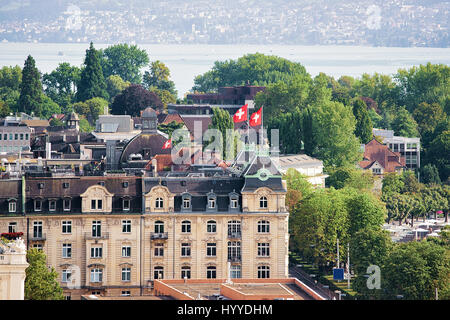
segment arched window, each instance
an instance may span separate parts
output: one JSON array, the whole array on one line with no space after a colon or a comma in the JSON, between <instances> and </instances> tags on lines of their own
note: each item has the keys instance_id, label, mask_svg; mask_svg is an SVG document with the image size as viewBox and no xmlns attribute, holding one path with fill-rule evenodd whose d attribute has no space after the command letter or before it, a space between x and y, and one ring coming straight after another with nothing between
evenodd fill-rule
<instances>
[{"instance_id":1,"label":"arched window","mask_svg":"<svg viewBox=\"0 0 450 320\"><path fill-rule=\"evenodd\" d=\"M212 220L208 220L210 221L207 221L207 232L210 233L216 233L217 231L217 226L216 221Z\"/></svg>"},{"instance_id":2,"label":"arched window","mask_svg":"<svg viewBox=\"0 0 450 320\"><path fill-rule=\"evenodd\" d=\"M267 197L263 196L262 197L261 196L259 200L260 206L260 208L267 208L268 206L268 202Z\"/></svg>"},{"instance_id":3,"label":"arched window","mask_svg":"<svg viewBox=\"0 0 450 320\"><path fill-rule=\"evenodd\" d=\"M181 232L184 233L190 233L191 231L191 222L186 220L184 221L182 221L181 226Z\"/></svg>"},{"instance_id":4,"label":"arched window","mask_svg":"<svg viewBox=\"0 0 450 320\"><path fill-rule=\"evenodd\" d=\"M159 197L157 199L156 197L155 206L157 208L163 208L164 204L163 198Z\"/></svg>"},{"instance_id":5,"label":"arched window","mask_svg":"<svg viewBox=\"0 0 450 320\"><path fill-rule=\"evenodd\" d=\"M164 233L164 222L162 221L156 221L154 226L155 228L155 233Z\"/></svg>"},{"instance_id":6,"label":"arched window","mask_svg":"<svg viewBox=\"0 0 450 320\"><path fill-rule=\"evenodd\" d=\"M259 222L258 220L258 225L257 229L258 233L269 233L270 231L270 222L266 220L260 220Z\"/></svg>"}]
</instances>

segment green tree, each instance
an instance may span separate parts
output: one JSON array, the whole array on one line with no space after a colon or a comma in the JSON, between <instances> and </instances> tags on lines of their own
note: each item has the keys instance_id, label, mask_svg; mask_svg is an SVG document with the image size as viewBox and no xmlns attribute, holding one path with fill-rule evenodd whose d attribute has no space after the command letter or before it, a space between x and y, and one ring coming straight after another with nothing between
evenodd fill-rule
<instances>
[{"instance_id":1,"label":"green tree","mask_svg":"<svg viewBox=\"0 0 450 320\"><path fill-rule=\"evenodd\" d=\"M367 268L372 265L378 266L381 270L383 268L388 256L394 245L391 240L388 232L380 229L361 229L352 236L350 242L350 252L352 267L356 275L356 276L353 280L352 287L358 294L358 299L381 299L383 296L383 280L380 287L380 289L369 289L367 285ZM381 281L384 277L381 274Z\"/></svg>"},{"instance_id":2,"label":"green tree","mask_svg":"<svg viewBox=\"0 0 450 320\"><path fill-rule=\"evenodd\" d=\"M55 118L52 118L49 123L50 123L50 126L63 126L64 124L64 122L59 119Z\"/></svg>"},{"instance_id":3,"label":"green tree","mask_svg":"<svg viewBox=\"0 0 450 320\"><path fill-rule=\"evenodd\" d=\"M306 69L299 63L295 63L283 58L275 56L269 56L259 53L245 55L236 60L218 61L215 62L213 68L202 75L195 77L193 91L208 92L217 91L219 87L230 86L235 86L248 84L253 85L266 85L280 81L285 81L295 75L301 74L306 75Z\"/></svg>"},{"instance_id":4,"label":"green tree","mask_svg":"<svg viewBox=\"0 0 450 320\"><path fill-rule=\"evenodd\" d=\"M42 251L33 248L27 251L27 261L29 265L25 271L26 272L25 287L25 300L64 300L63 292L57 280L58 275L52 266L50 271L46 263L46 256Z\"/></svg>"},{"instance_id":5,"label":"green tree","mask_svg":"<svg viewBox=\"0 0 450 320\"><path fill-rule=\"evenodd\" d=\"M440 184L441 182L439 175L439 172L436 166L432 164L428 164L420 168L420 178L423 183L428 184Z\"/></svg>"},{"instance_id":6,"label":"green tree","mask_svg":"<svg viewBox=\"0 0 450 320\"><path fill-rule=\"evenodd\" d=\"M382 191L383 195L385 195L393 193L399 193L403 192L404 187L404 183L402 179L401 175L400 175L396 173L389 173L384 175L383 182Z\"/></svg>"},{"instance_id":7,"label":"green tree","mask_svg":"<svg viewBox=\"0 0 450 320\"><path fill-rule=\"evenodd\" d=\"M38 113L41 106L43 93L42 88L41 79L40 81L41 76L38 70L35 65L35 61L31 55L29 55L26 60L22 72L22 82L20 88L20 95L18 103L19 105L19 110L29 114L32 112Z\"/></svg>"},{"instance_id":8,"label":"green tree","mask_svg":"<svg viewBox=\"0 0 450 320\"><path fill-rule=\"evenodd\" d=\"M3 118L9 115L11 110L10 110L8 106L5 102L1 101L0 102L0 118Z\"/></svg>"},{"instance_id":9,"label":"green tree","mask_svg":"<svg viewBox=\"0 0 450 320\"><path fill-rule=\"evenodd\" d=\"M82 69L80 79L78 86L78 90L76 95L77 101L85 101L91 99L95 97L101 97L108 101L109 97L106 88L106 84L103 73L101 63L101 52L97 51L94 47L92 41L88 50L86 50L86 54L84 63L84 67Z\"/></svg>"},{"instance_id":10,"label":"green tree","mask_svg":"<svg viewBox=\"0 0 450 320\"><path fill-rule=\"evenodd\" d=\"M295 154L300 152L302 148L303 133L302 126L302 113L298 108L290 112L286 113L282 113L277 117L273 117L268 120L270 121L265 121L265 125L267 129L269 141L272 141L272 129L278 130L279 140L279 148L281 153L286 154Z\"/></svg>"},{"instance_id":11,"label":"green tree","mask_svg":"<svg viewBox=\"0 0 450 320\"><path fill-rule=\"evenodd\" d=\"M449 276L450 260L449 255L443 247L430 241L413 241L396 245L387 258L382 273L385 279L385 298L390 299L395 299L397 295L402 295L403 299L412 300L431 300L435 298L435 288L438 288L438 292L444 293L444 295L440 295L440 299L448 299Z\"/></svg>"},{"instance_id":12,"label":"green tree","mask_svg":"<svg viewBox=\"0 0 450 320\"><path fill-rule=\"evenodd\" d=\"M229 113L225 110L217 107L213 107L212 112L213 110L213 115L211 120L211 124L209 125L209 129L215 129L219 130L221 134L218 141L209 141L208 145L212 143L212 142L217 143L222 146L222 156L225 160L227 153L227 146L229 143L227 140L228 136L227 134L227 130L234 130L234 124L232 119ZM231 138L232 139L236 138L233 135ZM234 147L234 142L233 145Z\"/></svg>"},{"instance_id":13,"label":"green tree","mask_svg":"<svg viewBox=\"0 0 450 320\"><path fill-rule=\"evenodd\" d=\"M147 53L144 49L140 49L135 45L129 45L125 43L111 46L101 51L103 58L101 62L104 75L106 78L112 75L119 75L125 82L129 82L135 84L140 84L142 81L142 75L140 70L149 63L149 58Z\"/></svg>"},{"instance_id":14,"label":"green tree","mask_svg":"<svg viewBox=\"0 0 450 320\"><path fill-rule=\"evenodd\" d=\"M101 98L96 97L83 102L74 103L73 107L74 111L80 115L84 115L86 119L92 125L94 125L96 120L98 119L99 115L107 114L108 106L108 101Z\"/></svg>"},{"instance_id":15,"label":"green tree","mask_svg":"<svg viewBox=\"0 0 450 320\"><path fill-rule=\"evenodd\" d=\"M170 80L170 71L168 67L161 61L157 60L150 64L150 71L145 71L143 78L143 82L145 87L151 91L151 87L161 90L168 91L176 98L177 94L174 82Z\"/></svg>"},{"instance_id":16,"label":"green tree","mask_svg":"<svg viewBox=\"0 0 450 320\"><path fill-rule=\"evenodd\" d=\"M353 113L356 119L355 134L359 139L362 144L366 144L371 141L373 136L372 131L372 123L367 111L367 107L364 101L360 99L356 99L353 103Z\"/></svg>"},{"instance_id":17,"label":"green tree","mask_svg":"<svg viewBox=\"0 0 450 320\"><path fill-rule=\"evenodd\" d=\"M323 161L326 167L343 167L353 165L362 158L362 154L358 138L354 135L355 125L355 118L351 110L338 102L330 101L317 106L312 110L314 139L317 144L317 151L312 154ZM305 149L308 148L305 142Z\"/></svg>"},{"instance_id":18,"label":"green tree","mask_svg":"<svg viewBox=\"0 0 450 320\"><path fill-rule=\"evenodd\" d=\"M442 108L439 104L435 103L429 104L424 102L420 104L413 112L413 116L418 125L419 131L422 137L426 134L428 134L433 131L440 121L446 116Z\"/></svg>"},{"instance_id":19,"label":"green tree","mask_svg":"<svg viewBox=\"0 0 450 320\"><path fill-rule=\"evenodd\" d=\"M76 89L76 85L80 79L80 70L77 66L72 66L68 63L64 62L59 64L57 68L50 73L44 74L43 78L44 90L46 94L50 98L63 108L64 112L68 112L68 106L73 102L75 95Z\"/></svg>"},{"instance_id":20,"label":"green tree","mask_svg":"<svg viewBox=\"0 0 450 320\"><path fill-rule=\"evenodd\" d=\"M145 89L143 86L139 85L132 84L125 89L118 95L114 98L114 102L111 106L111 114L127 114L131 116L140 116L140 111L146 109L144 108L150 107L162 109L163 108L163 104L160 98L156 94Z\"/></svg>"},{"instance_id":21,"label":"green tree","mask_svg":"<svg viewBox=\"0 0 450 320\"><path fill-rule=\"evenodd\" d=\"M412 116L404 107L400 107L395 111L395 115L392 124L391 124L394 131L395 135L399 136L410 137L419 137L418 127L416 122Z\"/></svg>"},{"instance_id":22,"label":"green tree","mask_svg":"<svg viewBox=\"0 0 450 320\"><path fill-rule=\"evenodd\" d=\"M301 200L302 200L310 196L314 191L312 184L308 181L306 177L301 174L296 170L292 168L289 168L283 178L287 183L287 187L286 204L290 210L294 210L297 206L301 205Z\"/></svg>"},{"instance_id":23,"label":"green tree","mask_svg":"<svg viewBox=\"0 0 450 320\"><path fill-rule=\"evenodd\" d=\"M11 66L5 66L0 69L0 90L5 89L20 91L21 87L22 77L22 68L19 68L21 67L17 65L13 67Z\"/></svg>"},{"instance_id":24,"label":"green tree","mask_svg":"<svg viewBox=\"0 0 450 320\"><path fill-rule=\"evenodd\" d=\"M168 124L158 124L158 130L165 133L170 137L172 136L173 131L178 130L176 129L180 129L185 125L181 122L182 123L178 123L175 121L173 121Z\"/></svg>"},{"instance_id":25,"label":"green tree","mask_svg":"<svg viewBox=\"0 0 450 320\"><path fill-rule=\"evenodd\" d=\"M85 132L89 133L93 131L95 129L84 116L80 116L80 120L79 124L80 132Z\"/></svg>"},{"instance_id":26,"label":"green tree","mask_svg":"<svg viewBox=\"0 0 450 320\"><path fill-rule=\"evenodd\" d=\"M41 98L41 103L39 109L35 110L34 113L37 116L41 118L47 119L51 117L53 113L54 114L57 113L61 113L61 109L59 105L56 103L49 97L43 94Z\"/></svg>"},{"instance_id":27,"label":"green tree","mask_svg":"<svg viewBox=\"0 0 450 320\"><path fill-rule=\"evenodd\" d=\"M341 168L332 169L328 171L329 176L326 181L327 185L336 189L341 189L345 187L349 187L361 190L372 190L374 183L374 176L369 172L351 167L347 167Z\"/></svg>"},{"instance_id":28,"label":"green tree","mask_svg":"<svg viewBox=\"0 0 450 320\"><path fill-rule=\"evenodd\" d=\"M450 173L450 130L446 130L437 136L431 143L428 149L427 154L427 159L433 159L433 163L438 169L441 181L447 181L449 177Z\"/></svg>"},{"instance_id":29,"label":"green tree","mask_svg":"<svg viewBox=\"0 0 450 320\"><path fill-rule=\"evenodd\" d=\"M119 94L124 90L130 85L130 82L124 81L120 76L116 75L110 75L106 80L107 91L110 98L110 102L113 102L114 97Z\"/></svg>"}]
</instances>

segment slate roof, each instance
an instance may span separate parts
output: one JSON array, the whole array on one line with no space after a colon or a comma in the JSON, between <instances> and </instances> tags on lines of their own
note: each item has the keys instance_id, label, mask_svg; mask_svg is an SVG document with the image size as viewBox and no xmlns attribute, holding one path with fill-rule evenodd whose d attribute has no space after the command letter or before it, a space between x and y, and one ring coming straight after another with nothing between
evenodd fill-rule
<instances>
[{"instance_id":1,"label":"slate roof","mask_svg":"<svg viewBox=\"0 0 450 320\"><path fill-rule=\"evenodd\" d=\"M127 162L129 155L141 153L142 155L144 149L149 149L150 153L147 161L157 154L170 154L172 149L161 149L167 140L164 136L158 133L153 134L147 133L141 133L130 140L124 148L122 154L120 158L120 163Z\"/></svg>"}]
</instances>

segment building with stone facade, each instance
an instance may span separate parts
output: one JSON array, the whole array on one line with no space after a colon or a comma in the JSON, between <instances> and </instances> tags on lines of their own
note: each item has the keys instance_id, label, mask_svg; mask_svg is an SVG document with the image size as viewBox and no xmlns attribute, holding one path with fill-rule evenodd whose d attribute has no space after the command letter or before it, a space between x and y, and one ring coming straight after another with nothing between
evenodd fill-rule
<instances>
[{"instance_id":1,"label":"building with stone facade","mask_svg":"<svg viewBox=\"0 0 450 320\"><path fill-rule=\"evenodd\" d=\"M67 299L80 299L81 295L92 294L107 296L130 296L151 295L154 279L212 279L241 278L245 279L288 278L288 212L285 206L286 185L270 158L254 151L250 157L248 152L245 161L228 168L197 166L195 171L176 172L172 171L162 172L155 170L133 175L106 173L102 176L64 175L25 175L20 179L0 179L0 232L22 232L27 246L41 249L46 253L48 264L56 269Z\"/></svg>"}]
</instances>

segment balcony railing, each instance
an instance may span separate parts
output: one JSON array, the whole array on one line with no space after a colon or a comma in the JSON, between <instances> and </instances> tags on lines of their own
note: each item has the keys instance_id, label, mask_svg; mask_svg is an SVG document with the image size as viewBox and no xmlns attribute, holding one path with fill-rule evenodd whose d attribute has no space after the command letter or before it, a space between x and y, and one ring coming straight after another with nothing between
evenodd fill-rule
<instances>
[{"instance_id":1,"label":"balcony railing","mask_svg":"<svg viewBox=\"0 0 450 320\"><path fill-rule=\"evenodd\" d=\"M241 239L241 232L228 232L228 238L235 239Z\"/></svg>"},{"instance_id":2,"label":"balcony railing","mask_svg":"<svg viewBox=\"0 0 450 320\"><path fill-rule=\"evenodd\" d=\"M85 233L85 239L88 240L106 239L109 239L109 232L103 232L99 235L93 235L92 232L87 232L89 233Z\"/></svg>"},{"instance_id":3,"label":"balcony railing","mask_svg":"<svg viewBox=\"0 0 450 320\"><path fill-rule=\"evenodd\" d=\"M46 234L44 233L35 233L37 234L33 234L30 238L31 241L45 241L46 239Z\"/></svg>"},{"instance_id":4,"label":"balcony railing","mask_svg":"<svg viewBox=\"0 0 450 320\"><path fill-rule=\"evenodd\" d=\"M237 256L228 256L228 262L241 262L242 260L241 261L241 256L239 255Z\"/></svg>"},{"instance_id":5,"label":"balcony railing","mask_svg":"<svg viewBox=\"0 0 450 320\"><path fill-rule=\"evenodd\" d=\"M168 239L168 232L157 233L153 232L152 232L150 236L151 240L164 240Z\"/></svg>"}]
</instances>

